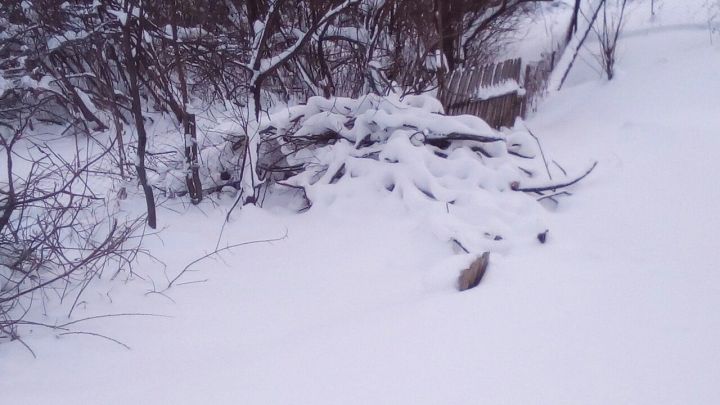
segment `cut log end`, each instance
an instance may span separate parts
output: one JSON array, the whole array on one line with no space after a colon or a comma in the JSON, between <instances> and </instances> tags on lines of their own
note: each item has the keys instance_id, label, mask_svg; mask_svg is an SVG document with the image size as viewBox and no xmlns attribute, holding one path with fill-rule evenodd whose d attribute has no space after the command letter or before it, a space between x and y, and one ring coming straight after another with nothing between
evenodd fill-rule
<instances>
[{"instance_id":1,"label":"cut log end","mask_svg":"<svg viewBox=\"0 0 720 405\"><path fill-rule=\"evenodd\" d=\"M458 280L458 287L459 291L464 291L476 287L482 279L488 266L490 254L489 252L485 252L472 263L469 268L462 271Z\"/></svg>"}]
</instances>

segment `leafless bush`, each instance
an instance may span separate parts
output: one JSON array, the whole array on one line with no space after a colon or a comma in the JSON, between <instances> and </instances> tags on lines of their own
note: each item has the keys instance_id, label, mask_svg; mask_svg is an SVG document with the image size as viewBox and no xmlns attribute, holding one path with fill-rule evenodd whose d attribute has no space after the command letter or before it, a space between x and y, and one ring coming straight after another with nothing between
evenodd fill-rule
<instances>
[{"instance_id":1,"label":"leafless bush","mask_svg":"<svg viewBox=\"0 0 720 405\"><path fill-rule=\"evenodd\" d=\"M142 183L146 199L149 225L155 226L153 189L146 174L146 143L152 144L145 129L148 111L168 113L176 121L180 143L185 145L186 194L197 204L203 195L200 163L196 152L190 105L223 105L250 111L249 117L256 119L276 102L303 101L310 95L358 97L362 94L395 91L419 93L441 85L443 74L459 67L480 64L492 58L518 24L522 14L538 0L180 0L151 2L136 0L79 1L49 0L6 0L0 6L0 72L5 87L0 94L0 126L13 128L19 116L28 112L19 106L41 100L42 109L34 109L35 119L72 127L72 134L114 130L116 151L111 152L122 177L134 176ZM246 176L245 163L233 175ZM135 159L127 159L128 150L135 150Z\"/></svg>"},{"instance_id":2,"label":"leafless bush","mask_svg":"<svg viewBox=\"0 0 720 405\"><path fill-rule=\"evenodd\" d=\"M140 232L144 218L124 220L112 217L105 199L92 190L93 171L108 154L113 145L95 154L90 154L90 148L84 145L85 153L77 153L69 158L53 150L51 145L28 138L30 118L23 118L18 129L0 131L0 160L3 164L0 182L0 338L18 338L18 328L33 307L44 303L52 297L71 302L71 313L88 285L105 271L119 272L130 269L140 250Z\"/></svg>"},{"instance_id":3,"label":"leafless bush","mask_svg":"<svg viewBox=\"0 0 720 405\"><path fill-rule=\"evenodd\" d=\"M608 80L612 80L615 74L615 70L617 47L620 36L623 29L627 0L602 0L602 18L597 21L593 27L600 45L600 55L598 55L598 59Z\"/></svg>"}]
</instances>

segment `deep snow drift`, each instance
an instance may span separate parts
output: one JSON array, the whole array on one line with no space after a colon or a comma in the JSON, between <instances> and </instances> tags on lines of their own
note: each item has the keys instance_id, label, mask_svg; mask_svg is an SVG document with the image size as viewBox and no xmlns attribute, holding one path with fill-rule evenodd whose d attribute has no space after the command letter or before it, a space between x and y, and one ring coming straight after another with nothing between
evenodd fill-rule
<instances>
[{"instance_id":1,"label":"deep snow drift","mask_svg":"<svg viewBox=\"0 0 720 405\"><path fill-rule=\"evenodd\" d=\"M367 200L357 196L302 215L247 207L237 212L223 234L228 243L287 236L283 241L241 247L215 261L202 261L183 279L200 283L176 286L163 295L146 292L167 282L162 268L148 259L136 269L146 280L98 283L75 317L109 313L152 312L170 317L123 317L91 321L79 329L108 335L132 347L131 351L100 338L78 335L59 338L52 332L36 328L26 340L38 354L36 361L20 344L0 344L0 398L2 403L343 404L712 404L720 401L720 314L720 251L718 247L720 192L714 177L720 170L716 152L720 147L720 49L704 29L642 30L623 40L616 80L604 82L588 63L578 63L565 88L545 101L528 125L542 138L544 148L572 171L582 171L593 159L600 162L597 171L545 218L551 230L548 244L520 243L494 258L480 287L460 294L452 287L458 272L431 266L454 253L397 199ZM162 215L168 231L148 242L171 278L190 261L213 248L231 198L197 208L183 207L179 201Z\"/></svg>"}]
</instances>

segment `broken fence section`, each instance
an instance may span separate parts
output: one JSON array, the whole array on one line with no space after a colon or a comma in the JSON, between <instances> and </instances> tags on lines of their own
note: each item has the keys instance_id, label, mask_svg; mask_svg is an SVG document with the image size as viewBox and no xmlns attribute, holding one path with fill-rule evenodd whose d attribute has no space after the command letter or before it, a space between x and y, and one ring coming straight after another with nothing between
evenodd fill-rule
<instances>
[{"instance_id":1,"label":"broken fence section","mask_svg":"<svg viewBox=\"0 0 720 405\"><path fill-rule=\"evenodd\" d=\"M457 115L468 114L480 117L494 128L511 127L517 117L526 117L528 113L536 110L538 100L545 95L548 80L556 61L557 51L544 55L540 61L524 65L520 58L503 61L498 63L456 70L446 77L438 93L438 99L442 102L447 115Z\"/></svg>"}]
</instances>

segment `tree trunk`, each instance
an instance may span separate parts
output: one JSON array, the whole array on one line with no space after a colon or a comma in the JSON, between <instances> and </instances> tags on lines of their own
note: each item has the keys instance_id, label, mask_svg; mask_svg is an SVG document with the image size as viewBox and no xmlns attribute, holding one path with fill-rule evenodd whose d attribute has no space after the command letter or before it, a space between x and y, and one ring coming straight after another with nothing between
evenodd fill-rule
<instances>
[{"instance_id":1,"label":"tree trunk","mask_svg":"<svg viewBox=\"0 0 720 405\"><path fill-rule=\"evenodd\" d=\"M185 149L186 166L185 181L192 204L196 205L200 203L202 199L202 184L199 177L199 167L195 116L188 114L187 110L188 96L187 85L177 32L177 13L172 25L173 42L175 57L175 61L177 69L182 101L182 122L184 130L183 138Z\"/></svg>"},{"instance_id":2,"label":"tree trunk","mask_svg":"<svg viewBox=\"0 0 720 405\"><path fill-rule=\"evenodd\" d=\"M197 144L196 129L195 115L186 113L184 125L185 135L185 152L187 168L186 175L186 182L191 201L195 205L199 204L202 199L202 184L199 175L198 150Z\"/></svg>"},{"instance_id":3,"label":"tree trunk","mask_svg":"<svg viewBox=\"0 0 720 405\"><path fill-rule=\"evenodd\" d=\"M131 110L135 121L138 139L137 154L137 158L135 164L140 183L143 189L146 201L148 218L147 217L148 225L151 229L156 229L156 209L152 187L148 184L145 163L145 156L147 141L147 134L145 130L138 79L138 74L139 58L141 58L143 22L142 18L143 12L141 7L139 14L138 29L134 56L133 54L130 21L123 28L123 33L124 49L129 80L131 100Z\"/></svg>"},{"instance_id":4,"label":"tree trunk","mask_svg":"<svg viewBox=\"0 0 720 405\"><path fill-rule=\"evenodd\" d=\"M254 113L256 121L258 121L260 116L261 108L261 80L259 77L250 87L251 92L253 97Z\"/></svg>"},{"instance_id":5,"label":"tree trunk","mask_svg":"<svg viewBox=\"0 0 720 405\"><path fill-rule=\"evenodd\" d=\"M566 44L569 43L576 31L577 31L579 14L580 10L581 0L575 0L574 8L567 34L566 35Z\"/></svg>"}]
</instances>

